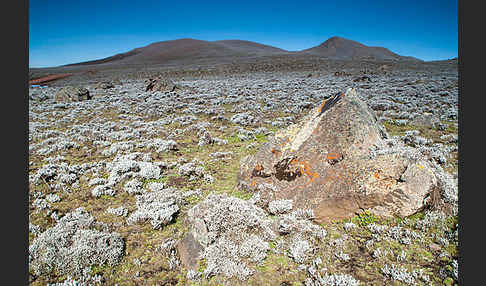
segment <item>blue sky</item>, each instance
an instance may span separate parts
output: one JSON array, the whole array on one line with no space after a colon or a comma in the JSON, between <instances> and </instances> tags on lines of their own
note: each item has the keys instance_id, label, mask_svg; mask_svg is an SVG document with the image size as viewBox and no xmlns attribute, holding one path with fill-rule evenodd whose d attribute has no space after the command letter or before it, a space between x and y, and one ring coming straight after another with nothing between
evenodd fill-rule
<instances>
[{"instance_id":1,"label":"blue sky","mask_svg":"<svg viewBox=\"0 0 486 286\"><path fill-rule=\"evenodd\" d=\"M275 1L203 1L140 1L44 0L30 0L29 5L29 67L46 67L99 59L147 45L154 42L186 38L206 40L242 39L274 46L291 51L303 50L320 44L332 36L338 36L357 41L369 46L383 46L400 55L416 57L425 60L437 60L455 58L458 53L458 37L457 0L417 1L413 0L375 1L306 1Z\"/></svg>"}]
</instances>

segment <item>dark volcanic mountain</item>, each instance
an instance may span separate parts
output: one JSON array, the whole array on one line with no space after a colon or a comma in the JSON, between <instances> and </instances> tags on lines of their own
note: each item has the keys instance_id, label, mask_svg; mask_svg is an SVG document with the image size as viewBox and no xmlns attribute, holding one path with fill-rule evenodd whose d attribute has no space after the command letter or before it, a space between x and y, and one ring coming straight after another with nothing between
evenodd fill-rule
<instances>
[{"instance_id":1,"label":"dark volcanic mountain","mask_svg":"<svg viewBox=\"0 0 486 286\"><path fill-rule=\"evenodd\" d=\"M383 47L368 47L358 42L338 37L332 37L320 45L312 48L296 52L291 52L278 48L254 42L241 40L231 40L209 41L191 39L187 38L153 43L144 47L134 49L130 51L102 59L66 65L67 66L73 66L103 64L121 64L136 65L141 64L145 65L158 64L179 64L201 62L219 63L224 62L229 62L240 59L266 56L285 55L294 55L303 56L310 55L339 60L388 60L411 61L421 61L412 57L407 57L398 55Z\"/></svg>"},{"instance_id":2,"label":"dark volcanic mountain","mask_svg":"<svg viewBox=\"0 0 486 286\"><path fill-rule=\"evenodd\" d=\"M320 45L312 48L300 51L297 53L304 54L309 54L339 60L396 60L419 61L421 60L411 57L401 56L383 47L369 47L358 42L340 37L331 37Z\"/></svg>"},{"instance_id":3,"label":"dark volcanic mountain","mask_svg":"<svg viewBox=\"0 0 486 286\"><path fill-rule=\"evenodd\" d=\"M107 58L68 65L68 66L77 65L86 65L106 63L112 62L128 64L156 64L169 63L172 61L188 61L206 59L211 59L236 58L258 56L263 56L290 53L284 50L270 46L248 41L236 40L207 41L192 39L178 39L153 43L144 47L139 48Z\"/></svg>"}]
</instances>

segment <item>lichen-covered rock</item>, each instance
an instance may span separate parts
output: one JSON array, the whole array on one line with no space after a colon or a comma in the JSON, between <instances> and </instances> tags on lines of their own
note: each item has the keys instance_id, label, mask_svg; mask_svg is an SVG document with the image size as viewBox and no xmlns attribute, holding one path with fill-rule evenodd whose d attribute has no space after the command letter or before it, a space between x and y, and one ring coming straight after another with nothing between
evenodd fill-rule
<instances>
[{"instance_id":1,"label":"lichen-covered rock","mask_svg":"<svg viewBox=\"0 0 486 286\"><path fill-rule=\"evenodd\" d=\"M75 102L79 101L88 100L92 98L92 97L87 89L82 87L67 86L60 89L56 94L54 100L57 102Z\"/></svg>"},{"instance_id":2,"label":"lichen-covered rock","mask_svg":"<svg viewBox=\"0 0 486 286\"><path fill-rule=\"evenodd\" d=\"M93 217L81 208L79 208L61 218L54 227L48 229L37 237L29 248L29 266L35 275L50 273L55 270L57 274L61 274L81 275L83 270L88 267L105 264L111 266L115 266L120 261L124 254L124 239L117 233L102 232L95 229L95 221Z\"/></svg>"},{"instance_id":3,"label":"lichen-covered rock","mask_svg":"<svg viewBox=\"0 0 486 286\"><path fill-rule=\"evenodd\" d=\"M333 219L351 218L359 209L368 209L379 215L388 216L408 216L422 209L430 200L430 194L434 191L443 191L439 180L435 162L428 159L415 148L407 148L400 142L392 142L396 146L388 147L386 141L388 136L372 111L357 95L355 90L351 88L345 92L337 95L332 99L337 102L325 111L326 101L314 109L299 122L276 134L254 155L247 156L241 160L238 182L239 188L254 192L259 192L262 198L266 198L268 202L274 200L292 200L294 208L313 209L317 222L328 222ZM266 194L258 188L264 184L272 186Z\"/></svg>"}]
</instances>

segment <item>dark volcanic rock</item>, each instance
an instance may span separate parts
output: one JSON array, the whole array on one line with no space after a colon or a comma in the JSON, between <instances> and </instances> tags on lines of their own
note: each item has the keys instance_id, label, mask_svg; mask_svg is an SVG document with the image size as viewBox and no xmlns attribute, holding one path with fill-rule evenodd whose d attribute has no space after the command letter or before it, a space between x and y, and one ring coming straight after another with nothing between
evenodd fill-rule
<instances>
[{"instance_id":1,"label":"dark volcanic rock","mask_svg":"<svg viewBox=\"0 0 486 286\"><path fill-rule=\"evenodd\" d=\"M334 74L334 76L349 76L352 74L342 71L336 71Z\"/></svg>"},{"instance_id":2,"label":"dark volcanic rock","mask_svg":"<svg viewBox=\"0 0 486 286\"><path fill-rule=\"evenodd\" d=\"M302 121L278 133L255 154L242 159L238 179L238 187L259 193L260 185L272 186L272 200L292 199L296 207L304 209L313 209L317 222L329 222L330 220L348 218L363 209L368 209L379 215L388 216L397 215L408 216L422 209L432 191L440 188L434 165L417 151L403 147L396 148L394 152L372 152L377 145L382 145L387 135L383 128L377 121L376 115L365 103L358 98L354 89L348 89L337 103L321 114L321 109L325 104L313 109Z\"/></svg>"},{"instance_id":3,"label":"dark volcanic rock","mask_svg":"<svg viewBox=\"0 0 486 286\"><path fill-rule=\"evenodd\" d=\"M360 76L362 77L358 77L353 80L353 82L371 82L371 78L367 76Z\"/></svg>"},{"instance_id":4,"label":"dark volcanic rock","mask_svg":"<svg viewBox=\"0 0 486 286\"><path fill-rule=\"evenodd\" d=\"M109 82L101 82L97 84L96 88L99 89L109 89L114 88L114 87L113 83Z\"/></svg>"},{"instance_id":5,"label":"dark volcanic rock","mask_svg":"<svg viewBox=\"0 0 486 286\"><path fill-rule=\"evenodd\" d=\"M92 97L87 89L82 87L67 86L67 87L62 88L56 93L55 97L55 101L58 102L73 102L87 100L91 99Z\"/></svg>"},{"instance_id":6,"label":"dark volcanic rock","mask_svg":"<svg viewBox=\"0 0 486 286\"><path fill-rule=\"evenodd\" d=\"M170 92L174 91L174 90L179 87L170 80L171 79L159 77L157 78L148 80L148 84L145 91L153 91Z\"/></svg>"}]
</instances>

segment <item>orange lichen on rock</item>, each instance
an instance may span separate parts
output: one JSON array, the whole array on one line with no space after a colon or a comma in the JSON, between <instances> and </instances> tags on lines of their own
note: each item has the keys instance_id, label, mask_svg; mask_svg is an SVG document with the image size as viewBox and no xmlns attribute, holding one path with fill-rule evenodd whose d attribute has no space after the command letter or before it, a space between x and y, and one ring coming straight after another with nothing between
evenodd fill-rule
<instances>
[{"instance_id":1,"label":"orange lichen on rock","mask_svg":"<svg viewBox=\"0 0 486 286\"><path fill-rule=\"evenodd\" d=\"M290 163L292 165L297 165L301 174L302 175L306 175L309 179L309 181L306 185L306 186L313 182L315 179L319 177L319 174L316 172L312 172L309 163L306 161L300 161L294 158Z\"/></svg>"},{"instance_id":2,"label":"orange lichen on rock","mask_svg":"<svg viewBox=\"0 0 486 286\"><path fill-rule=\"evenodd\" d=\"M277 155L281 153L281 152L282 151L278 150L272 148L271 152L275 155L277 156Z\"/></svg>"},{"instance_id":3,"label":"orange lichen on rock","mask_svg":"<svg viewBox=\"0 0 486 286\"><path fill-rule=\"evenodd\" d=\"M321 104L318 109L318 114L320 114L322 110L322 108L323 108L325 104L328 100L324 100Z\"/></svg>"},{"instance_id":4,"label":"orange lichen on rock","mask_svg":"<svg viewBox=\"0 0 486 286\"><path fill-rule=\"evenodd\" d=\"M286 143L290 143L290 141L291 143L290 138L287 137L287 139L286 137L282 143L280 143L280 147L283 147Z\"/></svg>"},{"instance_id":5,"label":"orange lichen on rock","mask_svg":"<svg viewBox=\"0 0 486 286\"><path fill-rule=\"evenodd\" d=\"M374 175L375 179L379 179L379 174L376 170L374 173Z\"/></svg>"},{"instance_id":6,"label":"orange lichen on rock","mask_svg":"<svg viewBox=\"0 0 486 286\"><path fill-rule=\"evenodd\" d=\"M262 172L264 168L262 165L258 164L254 167L254 168L251 175L252 175L252 177L260 176L260 177L262 176Z\"/></svg>"},{"instance_id":7,"label":"orange lichen on rock","mask_svg":"<svg viewBox=\"0 0 486 286\"><path fill-rule=\"evenodd\" d=\"M325 159L330 160L334 160L339 158L339 154L335 153L328 153L327 156L327 158Z\"/></svg>"}]
</instances>

